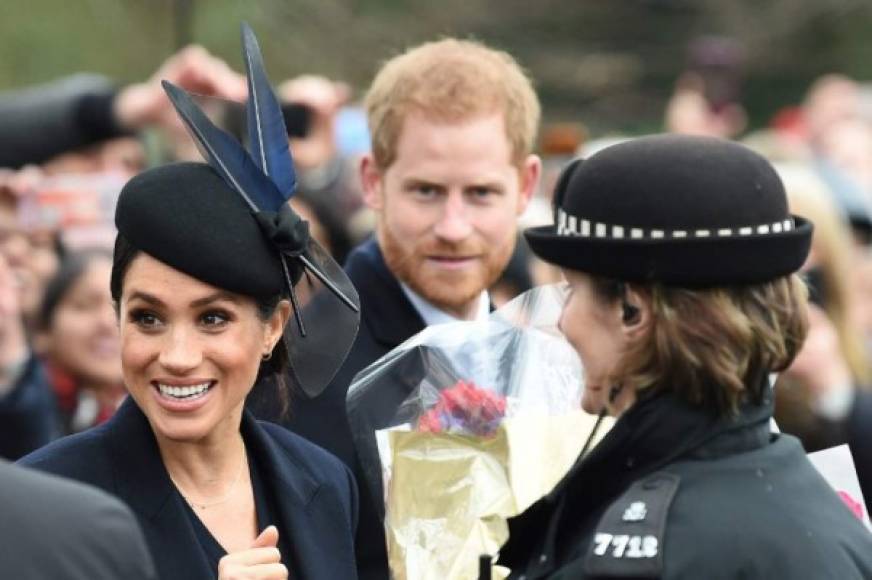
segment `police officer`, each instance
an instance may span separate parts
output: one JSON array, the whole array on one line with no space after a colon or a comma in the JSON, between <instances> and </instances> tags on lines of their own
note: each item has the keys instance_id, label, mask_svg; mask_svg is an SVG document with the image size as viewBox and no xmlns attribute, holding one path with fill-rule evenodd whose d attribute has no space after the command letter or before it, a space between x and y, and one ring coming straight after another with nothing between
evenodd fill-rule
<instances>
[{"instance_id":1,"label":"police officer","mask_svg":"<svg viewBox=\"0 0 872 580\"><path fill-rule=\"evenodd\" d=\"M773 398L768 375L788 367L803 341L807 329L805 288L795 274L808 254L812 226L807 220L789 214L782 183L766 160L740 145L715 139L672 135L644 137L607 148L586 161L576 160L562 174L555 192L556 225L526 231L534 253L564 269L568 292L560 327L584 362L586 385L582 406L589 412L607 412L620 417L601 443L581 459L551 493L510 522L510 537L498 560L512 569L512 578L592 578L823 579L872 578L872 536L808 462L796 438L770 433Z\"/></svg>"}]
</instances>

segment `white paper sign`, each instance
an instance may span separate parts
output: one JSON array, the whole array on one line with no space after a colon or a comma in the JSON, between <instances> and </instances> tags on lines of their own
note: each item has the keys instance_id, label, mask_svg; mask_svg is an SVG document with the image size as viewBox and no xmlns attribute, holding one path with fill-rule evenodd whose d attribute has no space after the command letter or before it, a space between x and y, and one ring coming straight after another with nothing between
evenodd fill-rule
<instances>
[{"instance_id":1,"label":"white paper sign","mask_svg":"<svg viewBox=\"0 0 872 580\"><path fill-rule=\"evenodd\" d=\"M840 496L846 504L856 515L860 516L866 527L872 531L868 512L866 508L859 482L854 465L853 459L847 444L808 454L808 458L826 480Z\"/></svg>"}]
</instances>

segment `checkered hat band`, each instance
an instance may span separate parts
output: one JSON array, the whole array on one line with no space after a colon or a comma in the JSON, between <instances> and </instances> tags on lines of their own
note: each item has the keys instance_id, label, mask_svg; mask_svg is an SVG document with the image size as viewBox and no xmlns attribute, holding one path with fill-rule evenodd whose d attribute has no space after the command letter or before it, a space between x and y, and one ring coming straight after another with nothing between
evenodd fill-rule
<instances>
[{"instance_id":1,"label":"checkered hat band","mask_svg":"<svg viewBox=\"0 0 872 580\"><path fill-rule=\"evenodd\" d=\"M789 218L778 222L732 228L677 230L643 228L603 223L568 214L563 209L557 209L557 234L561 236L606 239L627 239L650 240L654 239L707 238L723 238L773 234L778 234L791 231L795 226L793 218Z\"/></svg>"}]
</instances>

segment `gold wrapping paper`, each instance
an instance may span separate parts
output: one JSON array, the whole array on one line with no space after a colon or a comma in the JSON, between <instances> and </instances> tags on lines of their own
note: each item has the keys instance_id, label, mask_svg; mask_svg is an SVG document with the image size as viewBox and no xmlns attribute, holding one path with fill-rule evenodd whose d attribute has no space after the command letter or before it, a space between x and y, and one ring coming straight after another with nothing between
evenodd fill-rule
<instances>
[{"instance_id":1,"label":"gold wrapping paper","mask_svg":"<svg viewBox=\"0 0 872 580\"><path fill-rule=\"evenodd\" d=\"M553 488L574 463L596 420L595 416L578 411L558 416L526 416L506 419L492 437L485 437L393 430L388 433L392 467L387 496L386 525L390 569L395 580L475 580L478 575L478 559L481 554L496 554L508 537L507 519L520 513ZM506 578L508 571L495 565L493 579ZM611 420L607 420L600 429L599 439L610 429Z\"/></svg>"}]
</instances>

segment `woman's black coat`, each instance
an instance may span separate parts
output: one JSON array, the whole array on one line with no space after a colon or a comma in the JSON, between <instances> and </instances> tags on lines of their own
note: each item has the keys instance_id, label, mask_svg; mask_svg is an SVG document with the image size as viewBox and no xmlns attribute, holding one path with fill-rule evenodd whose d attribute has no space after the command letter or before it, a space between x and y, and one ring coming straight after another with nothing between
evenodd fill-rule
<instances>
[{"instance_id":1,"label":"woman's black coat","mask_svg":"<svg viewBox=\"0 0 872 580\"><path fill-rule=\"evenodd\" d=\"M737 418L716 419L663 393L641 399L621 417L599 445L566 476L553 492L510 521L510 539L500 552L500 562L512 568L514 579L661 578L840 580L872 578L872 536L810 464L796 438L770 433L771 401L743 407Z\"/></svg>"},{"instance_id":2,"label":"woman's black coat","mask_svg":"<svg viewBox=\"0 0 872 580\"><path fill-rule=\"evenodd\" d=\"M102 426L57 441L23 458L21 464L91 484L119 497L133 510L143 530L161 578L168 580L214 579L184 506L163 465L153 433L144 415L129 397L113 418ZM334 457L281 427L256 421L247 411L243 416L241 431L249 454L261 470L263 481L275 498L279 533L290 539L290 577L309 580L352 579L356 577L353 541L357 516L357 490L349 470Z\"/></svg>"}]
</instances>

